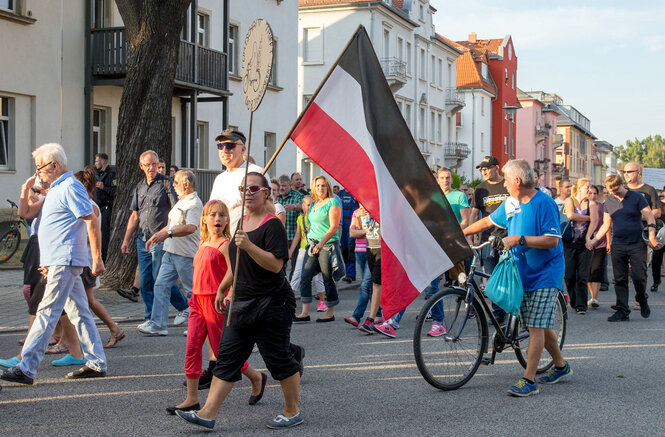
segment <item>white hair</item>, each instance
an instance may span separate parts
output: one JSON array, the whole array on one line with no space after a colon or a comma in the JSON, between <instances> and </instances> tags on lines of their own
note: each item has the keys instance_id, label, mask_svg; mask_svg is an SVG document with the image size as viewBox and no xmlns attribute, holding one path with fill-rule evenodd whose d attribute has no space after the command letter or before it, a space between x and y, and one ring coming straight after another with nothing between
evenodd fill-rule
<instances>
[{"instance_id":1,"label":"white hair","mask_svg":"<svg viewBox=\"0 0 665 437\"><path fill-rule=\"evenodd\" d=\"M31 153L34 160L41 158L42 162L48 161L52 161L57 163L63 170L67 170L67 158L64 149L60 144L54 143L48 143L41 146Z\"/></svg>"},{"instance_id":2,"label":"white hair","mask_svg":"<svg viewBox=\"0 0 665 437\"><path fill-rule=\"evenodd\" d=\"M509 161L504 165L503 170L504 175L510 174L513 176L520 178L522 185L526 187L531 188L535 187L535 182L534 173L532 168L530 164L526 160L522 159L515 159Z\"/></svg>"}]
</instances>

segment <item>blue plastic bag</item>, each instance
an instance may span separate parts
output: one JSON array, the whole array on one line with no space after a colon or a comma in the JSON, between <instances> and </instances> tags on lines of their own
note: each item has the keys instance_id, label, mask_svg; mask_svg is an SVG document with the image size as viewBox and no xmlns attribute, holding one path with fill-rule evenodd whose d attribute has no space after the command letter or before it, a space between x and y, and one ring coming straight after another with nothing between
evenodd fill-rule
<instances>
[{"instance_id":1,"label":"blue plastic bag","mask_svg":"<svg viewBox=\"0 0 665 437\"><path fill-rule=\"evenodd\" d=\"M489 299L505 311L513 315L518 316L521 303L523 296L523 288L518 269L513 254L511 250L505 250L487 282L484 292Z\"/></svg>"}]
</instances>

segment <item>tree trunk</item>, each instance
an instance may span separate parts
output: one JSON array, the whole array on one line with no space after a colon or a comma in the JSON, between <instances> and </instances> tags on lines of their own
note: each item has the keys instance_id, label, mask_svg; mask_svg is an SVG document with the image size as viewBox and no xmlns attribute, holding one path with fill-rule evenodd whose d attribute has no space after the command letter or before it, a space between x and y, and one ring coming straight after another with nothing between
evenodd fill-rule
<instances>
[{"instance_id":1,"label":"tree trunk","mask_svg":"<svg viewBox=\"0 0 665 437\"><path fill-rule=\"evenodd\" d=\"M115 196L112 219L112 231L106 263L107 270L103 277L103 286L110 288L125 286L132 283L137 262L135 236L130 245L130 255L124 256L120 250L130 212L129 208L134 190L144 174L139 167L139 157L142 152L149 149L153 150L161 157L170 158L172 137L171 128L173 85L178 59L180 37L190 0L115 0L126 27L127 55L127 72L120 104L117 134L116 165L118 187Z\"/></svg>"}]
</instances>

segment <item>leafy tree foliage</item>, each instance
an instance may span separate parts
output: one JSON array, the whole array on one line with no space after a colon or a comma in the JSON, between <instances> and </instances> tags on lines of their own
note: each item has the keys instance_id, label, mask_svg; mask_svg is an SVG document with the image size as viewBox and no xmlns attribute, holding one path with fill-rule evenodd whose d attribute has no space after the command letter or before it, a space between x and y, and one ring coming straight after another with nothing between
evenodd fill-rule
<instances>
[{"instance_id":1,"label":"leafy tree foliage","mask_svg":"<svg viewBox=\"0 0 665 437\"><path fill-rule=\"evenodd\" d=\"M632 141L627 139L625 146L617 146L614 151L618 154L619 160L625 163L632 161L644 164L645 167L652 168L665 168L665 139L659 134L654 136L650 136L644 139L640 140L636 138Z\"/></svg>"}]
</instances>

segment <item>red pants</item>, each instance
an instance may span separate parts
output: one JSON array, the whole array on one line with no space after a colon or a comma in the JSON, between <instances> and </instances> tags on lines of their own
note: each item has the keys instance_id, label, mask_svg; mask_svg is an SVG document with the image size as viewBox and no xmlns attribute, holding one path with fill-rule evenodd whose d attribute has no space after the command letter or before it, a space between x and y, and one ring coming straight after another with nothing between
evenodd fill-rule
<instances>
[{"instance_id":1,"label":"red pants","mask_svg":"<svg viewBox=\"0 0 665 437\"><path fill-rule=\"evenodd\" d=\"M185 373L187 379L198 379L202 371L202 348L205 342L206 338L208 338L214 354L216 357L224 324L225 316L217 312L214 307L215 295L202 295L192 294L189 303L190 312L188 321L185 363ZM242 373L248 368L249 363L245 362L241 370Z\"/></svg>"}]
</instances>

